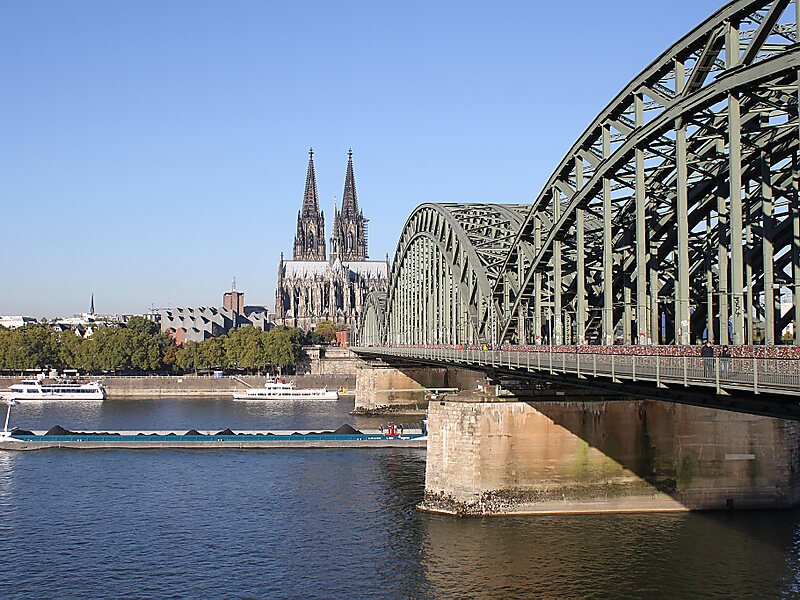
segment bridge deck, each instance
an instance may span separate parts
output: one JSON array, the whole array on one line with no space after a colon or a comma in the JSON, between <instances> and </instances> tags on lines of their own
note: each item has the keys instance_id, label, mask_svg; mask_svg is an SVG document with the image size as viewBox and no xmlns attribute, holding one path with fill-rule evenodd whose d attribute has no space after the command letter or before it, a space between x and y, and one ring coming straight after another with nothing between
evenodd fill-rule
<instances>
[{"instance_id":1,"label":"bridge deck","mask_svg":"<svg viewBox=\"0 0 800 600\"><path fill-rule=\"evenodd\" d=\"M739 391L761 394L767 393L790 396L800 395L800 360L793 358L772 358L758 356L723 358L703 358L695 354L663 355L655 351L651 354L613 352L613 347L576 346L566 350L561 347L557 350L545 346L517 348L509 347L493 350L472 347L460 348L435 346L431 347L381 347L353 348L358 353L387 356L432 362L457 364L466 368L485 368L567 375L580 379L593 378L606 378L615 382L650 382L659 387L677 386L706 388L717 394Z\"/></svg>"}]
</instances>

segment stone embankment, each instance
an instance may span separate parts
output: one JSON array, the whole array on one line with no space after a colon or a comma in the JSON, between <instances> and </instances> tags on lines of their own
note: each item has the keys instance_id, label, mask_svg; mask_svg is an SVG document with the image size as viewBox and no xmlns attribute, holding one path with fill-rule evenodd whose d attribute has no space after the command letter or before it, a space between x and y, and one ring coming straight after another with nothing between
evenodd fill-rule
<instances>
[{"instance_id":1,"label":"stone embankment","mask_svg":"<svg viewBox=\"0 0 800 600\"><path fill-rule=\"evenodd\" d=\"M262 387L265 382L265 376L228 376L220 378L189 375L185 376L142 376L134 377L112 376L102 376L95 378L103 382L110 398L129 397L157 397L216 396L230 394L252 387ZM312 388L325 387L338 390L344 389L351 394L355 386L355 375L305 375L303 376L286 376L285 381L294 381L298 388ZM19 382L22 378L0 378L0 390Z\"/></svg>"},{"instance_id":2,"label":"stone embankment","mask_svg":"<svg viewBox=\"0 0 800 600\"><path fill-rule=\"evenodd\" d=\"M388 404L369 407L357 407L350 413L354 415L374 416L383 415L395 415L393 414L406 415L423 416L427 413L428 401L424 401L416 404L410 404L394 405Z\"/></svg>"}]
</instances>

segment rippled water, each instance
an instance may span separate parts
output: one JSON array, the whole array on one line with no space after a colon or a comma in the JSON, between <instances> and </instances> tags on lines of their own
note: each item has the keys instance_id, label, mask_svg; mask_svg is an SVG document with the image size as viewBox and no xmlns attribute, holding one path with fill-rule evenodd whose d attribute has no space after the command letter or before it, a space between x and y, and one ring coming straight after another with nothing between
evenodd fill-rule
<instances>
[{"instance_id":1,"label":"rippled water","mask_svg":"<svg viewBox=\"0 0 800 600\"><path fill-rule=\"evenodd\" d=\"M419 513L414 507L422 497L425 454L417 450L361 450L47 451L28 453L0 452L0 598L105 597L549 597L791 597L800 593L800 511L460 519ZM111 400L100 405L19 406L13 416L19 426L40 430L57 423L70 428L235 428L314 429L335 427L346 421L367 428L380 420L349 417L347 402L275 406L193 399L189 400Z\"/></svg>"}]
</instances>

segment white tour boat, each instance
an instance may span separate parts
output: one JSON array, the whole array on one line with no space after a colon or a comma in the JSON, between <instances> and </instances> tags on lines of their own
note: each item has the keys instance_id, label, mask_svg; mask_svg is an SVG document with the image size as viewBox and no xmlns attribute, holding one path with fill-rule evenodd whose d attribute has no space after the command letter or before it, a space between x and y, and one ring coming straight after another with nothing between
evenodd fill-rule
<instances>
[{"instance_id":1,"label":"white tour boat","mask_svg":"<svg viewBox=\"0 0 800 600\"><path fill-rule=\"evenodd\" d=\"M31 401L65 400L92 401L102 401L108 396L102 383L95 381L85 383L69 382L59 382L49 383L36 379L27 379L8 387L4 395L8 398L22 402Z\"/></svg>"},{"instance_id":2,"label":"white tour boat","mask_svg":"<svg viewBox=\"0 0 800 600\"><path fill-rule=\"evenodd\" d=\"M296 400L319 401L333 401L338 400L338 391L330 391L325 388L318 388L300 389L296 388L293 382L285 383L279 380L267 379L265 387L261 388L250 388L241 393L234 394L234 400Z\"/></svg>"}]
</instances>

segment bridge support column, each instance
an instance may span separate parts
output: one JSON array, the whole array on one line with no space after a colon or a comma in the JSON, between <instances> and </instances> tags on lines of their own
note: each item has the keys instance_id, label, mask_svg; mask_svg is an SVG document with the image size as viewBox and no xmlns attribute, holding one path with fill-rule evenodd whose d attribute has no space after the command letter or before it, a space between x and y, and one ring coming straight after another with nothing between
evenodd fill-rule
<instances>
[{"instance_id":1,"label":"bridge support column","mask_svg":"<svg viewBox=\"0 0 800 600\"><path fill-rule=\"evenodd\" d=\"M553 274L552 301L553 318L555 330L553 333L554 337L554 344L561 345L564 341L562 301L562 250L560 241L553 241L553 248L552 271ZM553 218L556 223L561 217L561 196L559 190L554 186L552 190L553 200L552 199L553 213Z\"/></svg>"},{"instance_id":2,"label":"bridge support column","mask_svg":"<svg viewBox=\"0 0 800 600\"><path fill-rule=\"evenodd\" d=\"M728 135L729 157L729 225L731 257L730 262L731 274L730 278L732 307L732 320L733 336L732 343L739 345L746 343L752 344L752 340L745 341L744 255L742 230L743 226L741 131L741 107L739 95L732 91L728 96ZM726 68L732 68L740 63L740 49L738 24L728 21L725 42Z\"/></svg>"},{"instance_id":3,"label":"bridge support column","mask_svg":"<svg viewBox=\"0 0 800 600\"><path fill-rule=\"evenodd\" d=\"M534 343L539 346L542 342L542 273L538 269L534 274L534 309L533 324L534 330L533 334L534 338ZM537 253L541 250L541 221L537 214L534 223L534 248Z\"/></svg>"},{"instance_id":4,"label":"bridge support column","mask_svg":"<svg viewBox=\"0 0 800 600\"><path fill-rule=\"evenodd\" d=\"M765 327L765 345L772 346L780 339L781 332L776 330L775 281L773 268L774 254L773 239L774 241L773 199L772 180L770 168L770 157L766 152L762 152L761 166L762 210L762 226L763 230L762 253ZM780 305L776 314L780 317Z\"/></svg>"},{"instance_id":5,"label":"bridge support column","mask_svg":"<svg viewBox=\"0 0 800 600\"><path fill-rule=\"evenodd\" d=\"M576 247L576 300L575 304L576 314L576 344L581 345L586 345L587 305L586 289L585 242L585 210L580 208L576 210L576 227L575 231ZM579 191L583 186L583 158L575 157L575 167L576 187Z\"/></svg>"},{"instance_id":6,"label":"bridge support column","mask_svg":"<svg viewBox=\"0 0 800 600\"><path fill-rule=\"evenodd\" d=\"M791 249L792 257L792 279L791 292L793 311L793 339L794 345L800 345L800 157L793 157L793 188L791 213L792 225ZM800 96L800 71L798 77L798 87Z\"/></svg>"},{"instance_id":7,"label":"bridge support column","mask_svg":"<svg viewBox=\"0 0 800 600\"><path fill-rule=\"evenodd\" d=\"M370 364L365 363L356 370L355 404L354 412L362 414L367 413L383 414L381 413L423 410L427 407L430 392L426 392L426 388L443 388L474 389L485 379L484 373L450 367L432 367L410 366L395 367L387 364Z\"/></svg>"},{"instance_id":8,"label":"bridge support column","mask_svg":"<svg viewBox=\"0 0 800 600\"><path fill-rule=\"evenodd\" d=\"M718 246L717 251L718 273L718 294L719 300L718 307L719 339L715 342L726 346L730 341L729 330L730 310L729 312L728 259L729 232L727 199L718 191L717 202L717 230ZM717 149L718 152L724 152L724 145L720 144Z\"/></svg>"},{"instance_id":9,"label":"bridge support column","mask_svg":"<svg viewBox=\"0 0 800 600\"><path fill-rule=\"evenodd\" d=\"M796 505L800 500L800 423L689 406L650 401L538 402L457 400L430 402L424 510L469 515L606 512L611 511L675 511L740 508L782 508Z\"/></svg>"},{"instance_id":10,"label":"bridge support column","mask_svg":"<svg viewBox=\"0 0 800 600\"><path fill-rule=\"evenodd\" d=\"M636 298L636 314L637 344L642 345L650 343L651 337L648 331L650 324L648 312L650 308L649 303L646 277L648 260L646 212L646 193L644 159L644 151L641 147L635 150L635 215L636 219L635 232ZM637 127L641 127L644 123L642 94L635 94L635 121Z\"/></svg>"},{"instance_id":11,"label":"bridge support column","mask_svg":"<svg viewBox=\"0 0 800 600\"><path fill-rule=\"evenodd\" d=\"M603 208L603 281L602 285L603 293L602 324L603 345L611 345L615 344L615 330L613 304L614 300L613 289L613 268L614 258L612 234L612 222L611 181L604 176L602 186ZM602 131L603 158L610 156L610 131L608 126L604 125Z\"/></svg>"}]
</instances>

